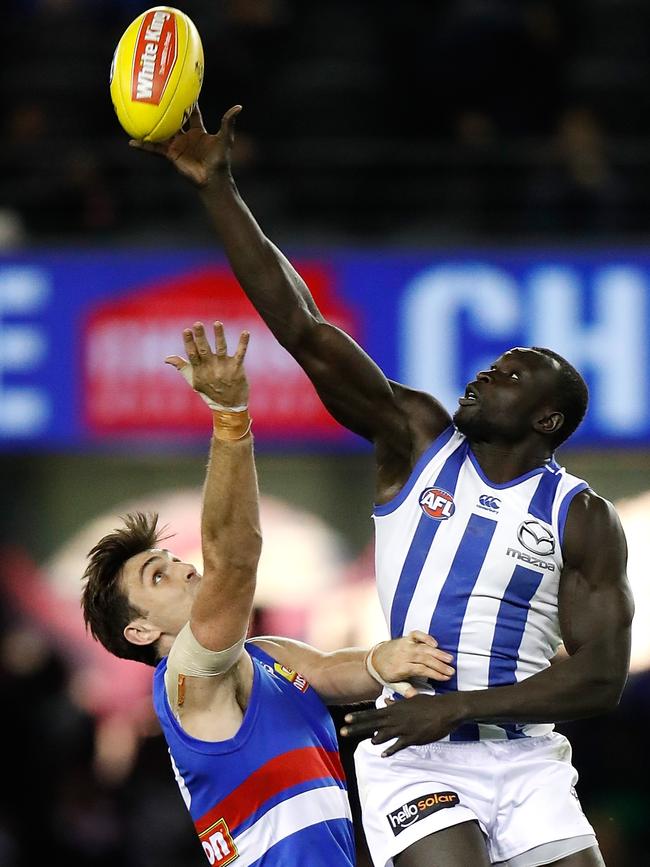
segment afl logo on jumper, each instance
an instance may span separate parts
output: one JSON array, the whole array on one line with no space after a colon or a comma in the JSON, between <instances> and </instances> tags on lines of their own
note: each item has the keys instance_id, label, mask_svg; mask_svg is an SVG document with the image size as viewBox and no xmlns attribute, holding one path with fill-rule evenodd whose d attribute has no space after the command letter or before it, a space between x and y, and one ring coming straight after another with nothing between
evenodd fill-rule
<instances>
[{"instance_id":1,"label":"afl logo on jumper","mask_svg":"<svg viewBox=\"0 0 650 867\"><path fill-rule=\"evenodd\" d=\"M552 533L546 527L536 520L526 520L520 524L517 533L517 537L520 543L529 551L541 556L547 556L553 554L555 550L555 541Z\"/></svg>"},{"instance_id":2,"label":"afl logo on jumper","mask_svg":"<svg viewBox=\"0 0 650 867\"><path fill-rule=\"evenodd\" d=\"M419 497L419 504L426 515L432 519L441 521L449 518L455 513L455 506L453 496L446 490L436 487L431 487L424 490Z\"/></svg>"}]
</instances>

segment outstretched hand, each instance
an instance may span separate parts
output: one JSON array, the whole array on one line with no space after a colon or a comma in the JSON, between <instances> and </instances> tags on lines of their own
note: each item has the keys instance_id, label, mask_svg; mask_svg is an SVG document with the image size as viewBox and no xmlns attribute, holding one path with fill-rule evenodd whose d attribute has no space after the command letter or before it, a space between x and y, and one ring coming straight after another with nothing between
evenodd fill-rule
<instances>
[{"instance_id":1,"label":"outstretched hand","mask_svg":"<svg viewBox=\"0 0 650 867\"><path fill-rule=\"evenodd\" d=\"M164 362L175 367L192 387L216 406L212 408L226 408L231 409L246 406L248 402L249 387L243 364L250 336L247 330L241 333L236 351L233 356L228 355L223 323L216 321L214 325L215 345L215 353L211 348L202 323L197 321L194 326L183 331L183 338L186 352L189 360L177 355L168 356Z\"/></svg>"},{"instance_id":2,"label":"outstretched hand","mask_svg":"<svg viewBox=\"0 0 650 867\"><path fill-rule=\"evenodd\" d=\"M229 170L232 150L235 138L235 119L242 109L241 105L232 106L223 116L218 134L213 135L208 133L205 128L200 110L197 104L193 109L188 122L188 129L180 131L167 141L156 143L132 139L128 142L131 147L162 155L171 161L179 172L198 187L205 187L216 171L223 169Z\"/></svg>"},{"instance_id":3,"label":"outstretched hand","mask_svg":"<svg viewBox=\"0 0 650 867\"><path fill-rule=\"evenodd\" d=\"M449 734L461 721L458 710L458 693L454 692L435 696L422 694L404 700L394 701L387 699L387 707L346 714L345 719L346 724L341 730L342 736L364 739L370 737L373 744L378 744L397 739L381 753L383 757L389 756L408 746L435 742Z\"/></svg>"}]
</instances>

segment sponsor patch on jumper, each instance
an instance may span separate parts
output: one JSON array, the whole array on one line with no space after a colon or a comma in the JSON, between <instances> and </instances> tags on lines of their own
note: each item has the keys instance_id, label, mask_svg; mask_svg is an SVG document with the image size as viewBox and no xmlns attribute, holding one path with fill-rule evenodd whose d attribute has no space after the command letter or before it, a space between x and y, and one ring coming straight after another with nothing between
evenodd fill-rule
<instances>
[{"instance_id":1,"label":"sponsor patch on jumper","mask_svg":"<svg viewBox=\"0 0 650 867\"><path fill-rule=\"evenodd\" d=\"M521 523L518 528L517 535L518 541L529 551L539 556L544 557L552 555L555 550L555 540L551 531L539 521L530 519Z\"/></svg>"},{"instance_id":2,"label":"sponsor patch on jumper","mask_svg":"<svg viewBox=\"0 0 650 867\"><path fill-rule=\"evenodd\" d=\"M459 804L459 797L457 793L450 791L444 791L423 796L406 803L398 809L390 813L386 817L395 837L403 831L420 820L440 810L450 808Z\"/></svg>"},{"instance_id":3,"label":"sponsor patch on jumper","mask_svg":"<svg viewBox=\"0 0 650 867\"><path fill-rule=\"evenodd\" d=\"M286 668L276 661L274 667L275 672L283 677L291 683L302 692L306 691L309 685L305 678L296 671Z\"/></svg>"},{"instance_id":4,"label":"sponsor patch on jumper","mask_svg":"<svg viewBox=\"0 0 650 867\"><path fill-rule=\"evenodd\" d=\"M239 857L239 852L234 842L227 824L225 820L221 818L204 831L199 833L199 837L205 854L210 865L218 864L222 867L232 862Z\"/></svg>"}]
</instances>

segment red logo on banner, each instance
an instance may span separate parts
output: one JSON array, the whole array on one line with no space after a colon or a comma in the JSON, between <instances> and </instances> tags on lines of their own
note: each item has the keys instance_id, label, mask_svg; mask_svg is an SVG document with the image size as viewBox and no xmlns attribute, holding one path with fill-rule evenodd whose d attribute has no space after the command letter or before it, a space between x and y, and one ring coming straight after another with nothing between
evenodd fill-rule
<instances>
[{"instance_id":1,"label":"red logo on banner","mask_svg":"<svg viewBox=\"0 0 650 867\"><path fill-rule=\"evenodd\" d=\"M289 354L280 346L247 299L228 268L216 266L161 280L157 285L136 289L127 296L97 305L85 322L83 340L83 407L86 424L95 435L163 436L207 433L212 419L204 404L174 369L163 362L170 353L183 355L182 330L198 320L203 321L212 335L211 323L217 318L224 322L229 348L234 351L241 330L250 330L251 336L246 365L251 388L251 410L256 436L280 439L335 439L345 436L344 429L331 418L305 374ZM310 264L299 267L325 317L354 336L358 330L352 315L334 295L332 273L320 264Z\"/></svg>"}]
</instances>

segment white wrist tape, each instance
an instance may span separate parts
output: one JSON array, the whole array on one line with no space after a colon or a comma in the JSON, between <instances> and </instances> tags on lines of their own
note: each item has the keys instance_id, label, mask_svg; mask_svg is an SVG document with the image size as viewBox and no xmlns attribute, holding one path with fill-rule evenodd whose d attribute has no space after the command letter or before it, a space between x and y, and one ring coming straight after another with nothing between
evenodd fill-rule
<instances>
[{"instance_id":1,"label":"white wrist tape","mask_svg":"<svg viewBox=\"0 0 650 867\"><path fill-rule=\"evenodd\" d=\"M241 412L247 409L247 405L233 406L225 406L214 401L201 391L197 392L211 410L216 411L228 412L232 413ZM193 370L192 366L189 362L184 364L181 368L177 368L180 373L189 385L193 388Z\"/></svg>"},{"instance_id":2,"label":"white wrist tape","mask_svg":"<svg viewBox=\"0 0 650 867\"><path fill-rule=\"evenodd\" d=\"M167 667L165 675L165 681L168 697L173 708L179 704L178 688L179 676L211 677L225 673L237 662L243 650L245 642L245 636L238 642L232 646L222 651L214 651L204 648L195 638L188 622L180 631L173 644L167 659Z\"/></svg>"},{"instance_id":3,"label":"white wrist tape","mask_svg":"<svg viewBox=\"0 0 650 867\"><path fill-rule=\"evenodd\" d=\"M401 695L405 695L407 690L413 686L406 681L392 682L386 681L378 672L373 663L373 656L376 649L382 644L387 643L383 641L375 645L371 649L367 654L365 660L365 665L368 672L373 679L381 685L386 688Z\"/></svg>"}]
</instances>

